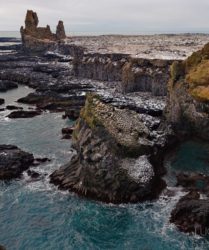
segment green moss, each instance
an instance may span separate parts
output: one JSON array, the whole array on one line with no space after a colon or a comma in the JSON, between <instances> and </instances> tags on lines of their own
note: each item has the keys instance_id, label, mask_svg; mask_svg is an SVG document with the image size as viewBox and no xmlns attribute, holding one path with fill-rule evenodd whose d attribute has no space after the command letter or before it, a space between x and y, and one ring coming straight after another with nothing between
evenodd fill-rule
<instances>
[{"instance_id":1,"label":"green moss","mask_svg":"<svg viewBox=\"0 0 209 250\"><path fill-rule=\"evenodd\" d=\"M101 125L100 121L96 118L95 114L96 110L95 104L95 100L99 100L99 96L95 94L90 93L88 94L87 95L86 102L84 108L82 109L80 114L81 118L83 118L88 125L89 127L94 128Z\"/></svg>"}]
</instances>

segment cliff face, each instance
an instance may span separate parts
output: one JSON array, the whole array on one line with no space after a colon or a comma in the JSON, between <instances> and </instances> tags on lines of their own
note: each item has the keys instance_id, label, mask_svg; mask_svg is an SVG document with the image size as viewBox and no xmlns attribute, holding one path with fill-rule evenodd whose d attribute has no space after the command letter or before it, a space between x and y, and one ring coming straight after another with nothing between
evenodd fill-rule
<instances>
[{"instance_id":1,"label":"cliff face","mask_svg":"<svg viewBox=\"0 0 209 250\"><path fill-rule=\"evenodd\" d=\"M129 57L123 54L86 54L82 56L84 57L76 58L74 61L74 70L75 76L76 76L98 80L107 81L121 81L122 79L122 69L124 65L127 61Z\"/></svg>"},{"instance_id":2,"label":"cliff face","mask_svg":"<svg viewBox=\"0 0 209 250\"><path fill-rule=\"evenodd\" d=\"M36 51L41 51L46 49L56 42L66 38L63 22L59 21L57 28L56 34L52 33L49 24L45 27L38 27L39 20L38 19L37 13L32 11L33 10L28 10L26 15L25 22L25 28L22 26L20 30L22 39L23 46L25 50Z\"/></svg>"},{"instance_id":3,"label":"cliff face","mask_svg":"<svg viewBox=\"0 0 209 250\"><path fill-rule=\"evenodd\" d=\"M169 82L169 89L168 104L166 110L166 115L168 120L173 126L176 132L180 132L188 135L193 135L201 137L205 139L209 139L209 72L208 68L209 62L209 44L206 44L204 48L201 50L192 54L188 59L182 62L176 62L172 65L171 70L171 74L172 76Z\"/></svg>"},{"instance_id":4,"label":"cliff face","mask_svg":"<svg viewBox=\"0 0 209 250\"><path fill-rule=\"evenodd\" d=\"M105 103L96 95L92 94L87 97L85 106L81 112L79 120L77 122L73 135L73 145L77 152L69 164L54 172L51 176L51 181L63 189L71 190L83 195L99 200L116 203L125 202L135 202L155 198L161 189L163 184L156 170L152 164L152 155L154 151L154 143L151 138L152 138L150 129L145 125L141 116L137 113L130 110L114 107L110 104Z\"/></svg>"},{"instance_id":5,"label":"cliff face","mask_svg":"<svg viewBox=\"0 0 209 250\"><path fill-rule=\"evenodd\" d=\"M169 69L173 61L169 60L136 59L131 58L127 55L123 54L86 54L82 57L74 59L74 72L76 76L98 80L107 81L122 81L122 87L121 91L125 93L139 91L150 92L154 95L159 96L165 96L167 92L167 83L170 77Z\"/></svg>"},{"instance_id":6,"label":"cliff face","mask_svg":"<svg viewBox=\"0 0 209 250\"><path fill-rule=\"evenodd\" d=\"M167 93L167 83L170 77L169 71L170 65L174 62L170 60L166 60L154 59L156 60L148 59L132 59L124 65L122 73L122 84L124 92L133 92L137 91L150 92L156 96L165 96Z\"/></svg>"}]
</instances>

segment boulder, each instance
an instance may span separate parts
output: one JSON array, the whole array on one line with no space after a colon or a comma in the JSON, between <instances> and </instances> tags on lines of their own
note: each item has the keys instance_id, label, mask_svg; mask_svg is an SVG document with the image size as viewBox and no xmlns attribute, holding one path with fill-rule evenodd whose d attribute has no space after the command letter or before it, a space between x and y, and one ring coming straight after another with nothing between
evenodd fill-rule
<instances>
[{"instance_id":1,"label":"boulder","mask_svg":"<svg viewBox=\"0 0 209 250\"><path fill-rule=\"evenodd\" d=\"M7 180L20 177L23 171L27 170L33 163L34 159L33 155L29 153L23 151L17 147L12 145L0 145L0 180Z\"/></svg>"}]
</instances>

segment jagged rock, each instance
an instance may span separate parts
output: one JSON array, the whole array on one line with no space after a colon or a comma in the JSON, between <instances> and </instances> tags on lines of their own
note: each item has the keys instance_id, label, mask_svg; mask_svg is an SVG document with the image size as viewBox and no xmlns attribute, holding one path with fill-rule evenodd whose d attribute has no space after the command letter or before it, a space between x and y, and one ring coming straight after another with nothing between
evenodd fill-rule
<instances>
[{"instance_id":1,"label":"jagged rock","mask_svg":"<svg viewBox=\"0 0 209 250\"><path fill-rule=\"evenodd\" d=\"M153 146L153 142L149 140L149 130L143 123L136 112L124 109L120 109L112 106L101 101L97 95L88 95L85 106L81 112L80 117L73 133L73 144L77 152L70 163L55 172L51 175L51 182L66 190L74 191L80 194L91 198L108 202L118 203L123 202L135 202L155 198L164 185L151 163L152 161L149 155L152 154Z\"/></svg>"},{"instance_id":2,"label":"jagged rock","mask_svg":"<svg viewBox=\"0 0 209 250\"><path fill-rule=\"evenodd\" d=\"M63 21L59 21L56 29L56 36L58 40L61 40L66 38L66 36L64 26Z\"/></svg>"},{"instance_id":3,"label":"jagged rock","mask_svg":"<svg viewBox=\"0 0 209 250\"><path fill-rule=\"evenodd\" d=\"M26 15L25 22L25 28L22 26L20 30L22 39L23 47L26 51L30 51L39 52L44 51L55 45L57 41L59 41L65 38L64 26L62 21L59 22L57 28L57 33L55 34L52 33L49 24L45 27L38 27L39 20L38 19L37 13L32 11L33 10L28 10Z\"/></svg>"},{"instance_id":4,"label":"jagged rock","mask_svg":"<svg viewBox=\"0 0 209 250\"><path fill-rule=\"evenodd\" d=\"M33 155L28 153L21 150L17 147L12 145L0 145L0 179L2 180L6 180L14 178L20 177L21 173L29 168L32 164L34 160L34 159Z\"/></svg>"}]
</instances>

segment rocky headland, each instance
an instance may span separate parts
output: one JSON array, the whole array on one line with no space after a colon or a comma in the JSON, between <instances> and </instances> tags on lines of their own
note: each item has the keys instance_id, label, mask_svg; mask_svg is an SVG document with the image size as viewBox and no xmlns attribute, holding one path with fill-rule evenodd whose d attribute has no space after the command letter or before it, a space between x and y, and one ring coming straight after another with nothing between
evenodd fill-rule
<instances>
[{"instance_id":1,"label":"rocky headland","mask_svg":"<svg viewBox=\"0 0 209 250\"><path fill-rule=\"evenodd\" d=\"M67 138L71 138L75 152L70 162L51 174L50 181L62 189L72 191L89 198L112 203L138 202L157 198L166 185L163 176L167 173L163 162L166 152L177 143L186 138L191 138L195 136L208 140L208 70L207 72L209 49L208 44L201 50L192 54L204 44L209 39L208 35L173 35L124 37L118 36L82 37L66 38L63 22L59 21L56 34L52 33L49 26L45 28L38 27L38 18L36 13L28 10L25 21L25 28L21 27L22 45L14 48L15 53L5 53L0 56L0 91L6 91L17 87L21 84L34 88L34 92L18 100L18 103L33 105L34 110L30 111L8 107L13 112L7 117L12 118L24 118L39 115L44 111L57 112L64 112L63 117L76 120L73 128L63 128L63 133ZM172 213L171 222L175 223L183 232L194 232L197 224L205 228L208 220L208 189L200 190L195 187L195 178L205 182L208 188L208 177L194 177L181 175L178 184L190 194L181 199ZM7 146L1 150L11 150L16 154L20 149ZM24 164L17 176L29 167ZM203 217L201 212L204 207L206 212ZM0 99L0 104L4 105L4 100ZM148 41L149 52L145 45ZM30 164L34 161L30 157ZM152 50L150 43L154 46Z\"/></svg>"}]
</instances>

